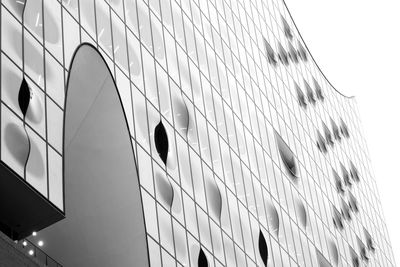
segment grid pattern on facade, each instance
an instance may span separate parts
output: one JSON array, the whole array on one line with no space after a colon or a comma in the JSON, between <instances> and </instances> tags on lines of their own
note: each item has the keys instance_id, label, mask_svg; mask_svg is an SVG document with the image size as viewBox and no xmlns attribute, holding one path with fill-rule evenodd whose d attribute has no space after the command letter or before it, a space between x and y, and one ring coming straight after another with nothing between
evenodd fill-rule
<instances>
[{"instance_id":1,"label":"grid pattern on facade","mask_svg":"<svg viewBox=\"0 0 400 267\"><path fill-rule=\"evenodd\" d=\"M336 92L307 53L305 46L282 0L253 1L219 0L148 0L79 0L43 0L27 1L23 17L19 1L7 0L1 4L1 159L62 210L63 202L58 198L62 181L62 123L64 104L64 89L73 52L81 42L93 43L106 59L116 81L126 114L138 163L151 266L194 266L205 261L211 266L261 266L267 261L270 266L324 266L325 260L335 266L351 266L355 255L363 261L363 252L373 244L368 256L370 266L394 266L394 261L368 154L363 136L355 101ZM40 167L23 169L7 147L7 123L24 127L31 142L37 146L35 161ZM24 119L15 99L24 76L39 108L40 119ZM295 178L284 160L277 139L282 139L297 169ZM349 184L342 190L337 190L337 177L346 181L343 169L356 174L360 181ZM158 124L168 142L167 156L156 144ZM336 140L331 120L342 129ZM334 219L337 213L344 227L337 227ZM318 150L324 138L326 142L326 152ZM304 94L300 106L298 89ZM277 55L271 62L271 52ZM333 133L328 139L326 130Z\"/></svg>"}]
</instances>

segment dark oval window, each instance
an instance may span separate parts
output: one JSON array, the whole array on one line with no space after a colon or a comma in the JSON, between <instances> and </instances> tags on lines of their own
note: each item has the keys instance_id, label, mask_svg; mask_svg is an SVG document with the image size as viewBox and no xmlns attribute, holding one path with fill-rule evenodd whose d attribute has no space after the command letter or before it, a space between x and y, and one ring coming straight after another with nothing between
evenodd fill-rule
<instances>
[{"instance_id":1,"label":"dark oval window","mask_svg":"<svg viewBox=\"0 0 400 267\"><path fill-rule=\"evenodd\" d=\"M325 142L325 140L321 133L317 130L317 146L320 151L324 153L327 152L327 148Z\"/></svg>"},{"instance_id":2,"label":"dark oval window","mask_svg":"<svg viewBox=\"0 0 400 267\"><path fill-rule=\"evenodd\" d=\"M314 85L317 98L322 101L324 101L324 98L321 86L319 84L316 80L317 79L313 78Z\"/></svg>"},{"instance_id":3,"label":"dark oval window","mask_svg":"<svg viewBox=\"0 0 400 267\"><path fill-rule=\"evenodd\" d=\"M285 35L288 39L292 39L293 38L293 34L291 29L288 23L284 17L282 15L281 18L282 22Z\"/></svg>"},{"instance_id":4,"label":"dark oval window","mask_svg":"<svg viewBox=\"0 0 400 267\"><path fill-rule=\"evenodd\" d=\"M268 247L264 236L261 230L260 230L259 234L259 238L258 242L259 250L260 255L265 266L267 266L268 258Z\"/></svg>"},{"instance_id":5,"label":"dark oval window","mask_svg":"<svg viewBox=\"0 0 400 267\"><path fill-rule=\"evenodd\" d=\"M208 261L206 256L203 250L200 248L198 259L198 267L208 267Z\"/></svg>"},{"instance_id":6,"label":"dark oval window","mask_svg":"<svg viewBox=\"0 0 400 267\"><path fill-rule=\"evenodd\" d=\"M167 160L169 145L168 141L168 137L164 126L162 122L160 121L158 125L155 127L154 134L154 138L156 149L160 157L164 163L165 165L167 161Z\"/></svg>"},{"instance_id":7,"label":"dark oval window","mask_svg":"<svg viewBox=\"0 0 400 267\"><path fill-rule=\"evenodd\" d=\"M18 101L20 109L24 117L26 117L25 116L27 112L31 97L31 94L30 89L27 82L26 81L24 77L23 79L20 86L18 97Z\"/></svg>"},{"instance_id":8,"label":"dark oval window","mask_svg":"<svg viewBox=\"0 0 400 267\"><path fill-rule=\"evenodd\" d=\"M298 177L298 172L297 163L294 155L292 151L279 134L275 131L275 135L278 147L279 152L282 160L287 169L293 177Z\"/></svg>"}]
</instances>

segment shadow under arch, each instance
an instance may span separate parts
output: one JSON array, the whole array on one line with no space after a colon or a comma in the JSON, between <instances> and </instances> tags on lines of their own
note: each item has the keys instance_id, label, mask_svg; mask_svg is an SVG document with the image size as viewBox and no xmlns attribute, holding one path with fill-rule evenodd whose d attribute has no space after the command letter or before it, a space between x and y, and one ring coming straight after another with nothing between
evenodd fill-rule
<instances>
[{"instance_id":1,"label":"shadow under arch","mask_svg":"<svg viewBox=\"0 0 400 267\"><path fill-rule=\"evenodd\" d=\"M39 232L38 236L46 242L45 252L65 266L149 266L149 259L143 210L136 164L127 122L121 100L114 80L104 59L92 44L81 44L76 50L71 63L67 86L64 120L64 157L65 219Z\"/></svg>"}]
</instances>

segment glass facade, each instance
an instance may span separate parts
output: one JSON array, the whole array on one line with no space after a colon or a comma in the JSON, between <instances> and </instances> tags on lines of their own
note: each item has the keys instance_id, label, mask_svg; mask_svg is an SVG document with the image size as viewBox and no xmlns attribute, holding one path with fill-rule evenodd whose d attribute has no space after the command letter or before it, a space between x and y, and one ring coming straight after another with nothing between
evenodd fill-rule
<instances>
[{"instance_id":1,"label":"glass facade","mask_svg":"<svg viewBox=\"0 0 400 267\"><path fill-rule=\"evenodd\" d=\"M129 127L137 165L151 266L323 266L395 266L393 255L355 99L344 96L331 85L311 57L282 0L25 0L1 0L1 160L63 212L64 208L63 169L63 117L69 68L75 51L81 43L91 43L104 58L117 85ZM24 81L28 87L27 106L24 110Z\"/></svg>"}]
</instances>

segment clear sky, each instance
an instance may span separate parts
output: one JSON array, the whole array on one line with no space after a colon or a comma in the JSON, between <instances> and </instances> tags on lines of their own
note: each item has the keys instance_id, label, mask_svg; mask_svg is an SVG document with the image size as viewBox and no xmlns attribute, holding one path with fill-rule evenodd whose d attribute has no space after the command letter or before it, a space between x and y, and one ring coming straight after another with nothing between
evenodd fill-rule
<instances>
[{"instance_id":1,"label":"clear sky","mask_svg":"<svg viewBox=\"0 0 400 267\"><path fill-rule=\"evenodd\" d=\"M384 212L397 264L400 264L400 177L399 173L400 161L400 53L400 1L392 0L373 1L369 0L338 0L334 1L322 0L285 0L297 26L313 56L331 83L340 91L347 95L355 95L358 103L362 122L380 194Z\"/></svg>"}]
</instances>

